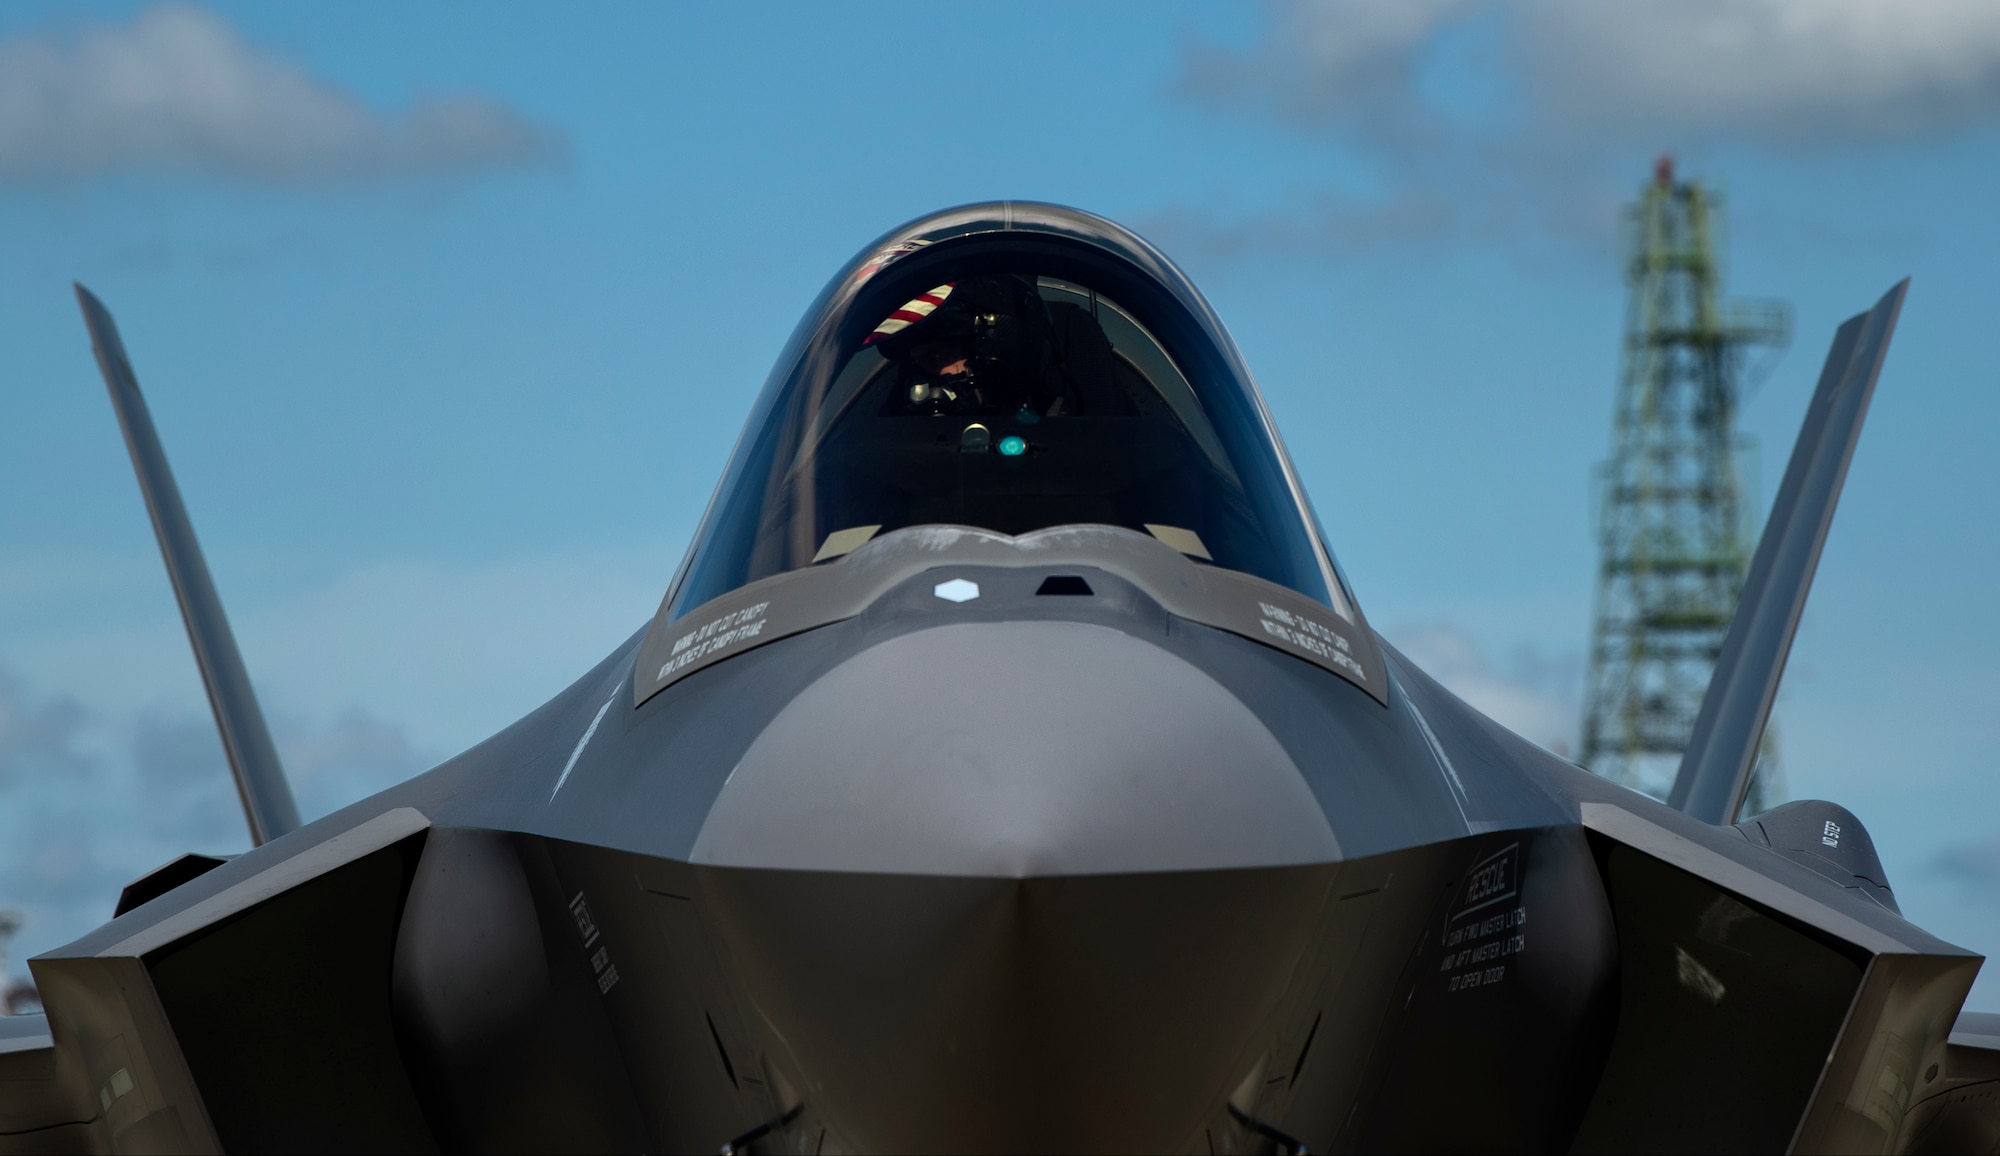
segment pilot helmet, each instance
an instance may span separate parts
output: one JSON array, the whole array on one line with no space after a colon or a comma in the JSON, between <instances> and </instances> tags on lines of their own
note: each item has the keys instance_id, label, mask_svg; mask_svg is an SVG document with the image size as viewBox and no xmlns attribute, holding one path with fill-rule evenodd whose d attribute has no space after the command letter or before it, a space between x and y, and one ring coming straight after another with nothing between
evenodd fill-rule
<instances>
[{"instance_id":1,"label":"pilot helmet","mask_svg":"<svg viewBox=\"0 0 2000 1156\"><path fill-rule=\"evenodd\" d=\"M1005 273L969 276L931 289L905 303L876 326L863 343L876 346L885 357L930 374L962 358L967 376L964 384L985 393L1007 393L1024 403L1040 392L1050 356L1049 325L1046 309L1031 282Z\"/></svg>"}]
</instances>

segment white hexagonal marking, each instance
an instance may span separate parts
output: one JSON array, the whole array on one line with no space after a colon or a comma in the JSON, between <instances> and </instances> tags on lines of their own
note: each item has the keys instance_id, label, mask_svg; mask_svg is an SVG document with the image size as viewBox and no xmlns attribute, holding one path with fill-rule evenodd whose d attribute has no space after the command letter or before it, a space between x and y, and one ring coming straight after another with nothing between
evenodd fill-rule
<instances>
[{"instance_id":1,"label":"white hexagonal marking","mask_svg":"<svg viewBox=\"0 0 2000 1156\"><path fill-rule=\"evenodd\" d=\"M961 578L949 580L938 584L933 588L936 597L956 603L961 603L977 598L980 592L977 583Z\"/></svg>"}]
</instances>

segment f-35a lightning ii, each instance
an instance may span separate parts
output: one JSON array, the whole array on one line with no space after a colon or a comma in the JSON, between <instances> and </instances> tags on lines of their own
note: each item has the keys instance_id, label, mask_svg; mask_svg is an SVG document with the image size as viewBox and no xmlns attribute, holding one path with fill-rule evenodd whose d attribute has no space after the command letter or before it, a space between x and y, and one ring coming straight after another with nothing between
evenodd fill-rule
<instances>
[{"instance_id":1,"label":"f-35a lightning ii","mask_svg":"<svg viewBox=\"0 0 2000 1156\"><path fill-rule=\"evenodd\" d=\"M1834 804L1801 801L1739 822L1736 811L1906 286L1838 330L1669 805L1617 787L1509 733L1452 695L1370 629L1234 344L1201 294L1155 247L1108 221L1066 208L1008 201L943 212L885 235L831 280L783 351L656 617L560 696L479 746L393 789L302 827L111 317L87 291L78 294L205 677L257 847L229 861L190 855L130 885L104 927L31 963L48 1015L0 1020L0 1151L562 1150L705 1151L1995 1150L2000 1141L2000 1017L1959 1013L1981 959L1904 921L1862 824Z\"/></svg>"}]
</instances>

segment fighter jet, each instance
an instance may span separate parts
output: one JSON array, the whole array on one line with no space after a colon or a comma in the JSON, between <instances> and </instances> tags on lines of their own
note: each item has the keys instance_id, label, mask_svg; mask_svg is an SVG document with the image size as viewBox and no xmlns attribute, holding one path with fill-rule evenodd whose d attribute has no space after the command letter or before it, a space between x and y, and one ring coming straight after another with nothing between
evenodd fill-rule
<instances>
[{"instance_id":1,"label":"fighter jet","mask_svg":"<svg viewBox=\"0 0 2000 1156\"><path fill-rule=\"evenodd\" d=\"M1007 201L943 211L887 233L834 275L781 353L658 613L565 692L487 741L396 788L302 826L112 318L80 287L79 300L185 617L256 846L233 859L188 855L127 886L108 924L31 962L47 1016L0 1019L0 1151L591 1150L827 1153L865 1151L1995 1151L2000 1144L2000 1016L1960 1013L1981 959L1905 921L1862 822L1833 803L1806 801L1739 818L1746 781L1906 288L1839 328L1669 801L1611 784L1512 734L1453 695L1371 629L1224 323L1172 261L1129 230L1072 208ZM1356 500L1393 501L1386 487L1358 478Z\"/></svg>"}]
</instances>

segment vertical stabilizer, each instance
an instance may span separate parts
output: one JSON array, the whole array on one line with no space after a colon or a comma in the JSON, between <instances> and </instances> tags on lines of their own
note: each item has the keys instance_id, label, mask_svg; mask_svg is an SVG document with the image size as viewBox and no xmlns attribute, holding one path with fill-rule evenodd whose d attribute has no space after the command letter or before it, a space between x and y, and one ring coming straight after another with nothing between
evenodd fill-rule
<instances>
[{"instance_id":1,"label":"vertical stabilizer","mask_svg":"<svg viewBox=\"0 0 2000 1156\"><path fill-rule=\"evenodd\" d=\"M297 809L259 705L113 319L96 297L78 284L76 290L97 359L111 397L157 537L245 811L253 842L260 845L300 826Z\"/></svg>"},{"instance_id":2,"label":"vertical stabilizer","mask_svg":"<svg viewBox=\"0 0 2000 1156\"><path fill-rule=\"evenodd\" d=\"M1693 816L1718 824L1735 821L1870 400L1908 287L1907 279L1893 287L1871 310L1848 320L1838 330L1745 582L1668 801Z\"/></svg>"}]
</instances>

